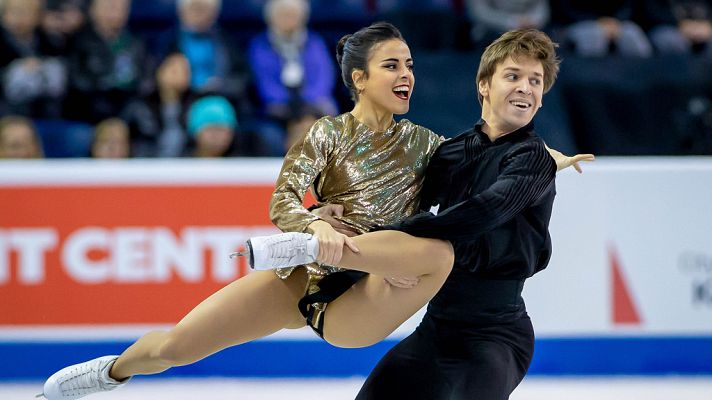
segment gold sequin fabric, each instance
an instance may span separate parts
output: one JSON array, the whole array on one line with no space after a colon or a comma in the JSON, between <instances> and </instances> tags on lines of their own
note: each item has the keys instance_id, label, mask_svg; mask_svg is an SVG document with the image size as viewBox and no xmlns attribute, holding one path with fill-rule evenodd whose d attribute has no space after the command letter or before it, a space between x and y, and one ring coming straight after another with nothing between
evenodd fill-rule
<instances>
[{"instance_id":1,"label":"gold sequin fabric","mask_svg":"<svg viewBox=\"0 0 712 400\"><path fill-rule=\"evenodd\" d=\"M326 116L318 120L306 134L302 140L290 149L285 158L270 205L270 217L275 225L284 231L305 231L308 225L318 219L303 206L303 199L306 192L311 189L319 203L340 204L344 206L344 213L340 220L360 233L367 232L376 226L397 222L418 211L418 195L421 190L428 161L443 139L428 129L404 119L393 123L387 131L376 132L360 122L349 112L335 117ZM333 267L310 265L308 271L310 275L324 275L339 269ZM292 269L277 271L281 278L288 276Z\"/></svg>"}]
</instances>

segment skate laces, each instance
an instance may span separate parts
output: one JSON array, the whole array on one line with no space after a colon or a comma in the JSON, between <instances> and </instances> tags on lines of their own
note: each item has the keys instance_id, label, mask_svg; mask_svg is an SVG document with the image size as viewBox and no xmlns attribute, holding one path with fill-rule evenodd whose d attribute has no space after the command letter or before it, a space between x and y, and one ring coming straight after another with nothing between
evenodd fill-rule
<instances>
[{"instance_id":1,"label":"skate laces","mask_svg":"<svg viewBox=\"0 0 712 400\"><path fill-rule=\"evenodd\" d=\"M304 254L306 251L306 240L300 240L300 238L295 237L285 238L276 237L272 238L269 238L266 244L268 249L270 259L290 259L299 254Z\"/></svg>"},{"instance_id":2,"label":"skate laces","mask_svg":"<svg viewBox=\"0 0 712 400\"><path fill-rule=\"evenodd\" d=\"M91 367L92 366L83 365L77 366L75 370L69 371L67 375L65 375L66 379L59 383L62 393L75 393L93 389L98 385L100 385L100 380L92 376L93 371ZM96 371L97 375L100 371Z\"/></svg>"},{"instance_id":3,"label":"skate laces","mask_svg":"<svg viewBox=\"0 0 712 400\"><path fill-rule=\"evenodd\" d=\"M109 383L105 383L101 375L102 372L101 365L96 369L92 368L92 365L83 364L76 367L76 369L70 371L64 376L66 377L59 385L63 394L76 393L80 394L87 391L93 391L97 389L109 389L112 385Z\"/></svg>"}]
</instances>

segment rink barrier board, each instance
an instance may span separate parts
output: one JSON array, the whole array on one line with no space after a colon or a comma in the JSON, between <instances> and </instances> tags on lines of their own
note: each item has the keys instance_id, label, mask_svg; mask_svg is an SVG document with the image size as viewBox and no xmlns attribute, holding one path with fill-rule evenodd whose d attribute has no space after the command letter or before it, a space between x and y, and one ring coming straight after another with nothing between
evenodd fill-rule
<instances>
[{"instance_id":1,"label":"rink barrier board","mask_svg":"<svg viewBox=\"0 0 712 400\"><path fill-rule=\"evenodd\" d=\"M0 213L0 247L6 246L0 261L0 332L14 330L0 335L0 380L40 379L63 365L123 350L132 337L110 332L100 338L89 328L81 339L57 334L57 328L125 324L137 326L174 323L199 300L245 272L246 267L225 257L230 243L274 229L267 218L267 203L279 166L278 160L255 160L236 162L152 162L140 160L131 163L45 162L29 163L9 162L0 164L0 204L14 213ZM601 158L581 176L569 170L557 175L557 198L551 225L554 253L548 269L526 282L525 299L539 338L531 375L712 375L712 213L704 212L712 201L712 186L703 184L712 178L712 157L700 158ZM306 335L295 340L264 340L224 351L194 365L172 370L162 376L327 377L364 376L395 341L395 337L368 349L339 350ZM164 249L156 243L168 243L172 252L161 251L149 254L164 261L151 263L148 270L125 254L144 255L142 242L154 250ZM88 238L104 238L85 252L71 252ZM419 316L401 327L400 338L415 329ZM135 303L120 309L113 307L118 296ZM114 270L104 261L110 252L118 257ZM586 228L576 234L570 233L570 220ZM129 244L131 252L113 251Z\"/></svg>"},{"instance_id":2,"label":"rink barrier board","mask_svg":"<svg viewBox=\"0 0 712 400\"><path fill-rule=\"evenodd\" d=\"M554 376L653 375L712 375L712 336L706 337L655 337L575 338L546 338L537 340L534 360L528 375ZM291 340L287 341L258 341L226 349L192 365L174 368L156 377L260 377L265 378L292 377L296 378L317 377L338 378L356 376L366 376L384 354L398 342L387 340L370 347L358 349L336 348L324 342L312 340ZM109 342L14 342L0 342L0 381L36 380L44 378L61 367L103 355L120 353L131 343L113 341Z\"/></svg>"}]
</instances>

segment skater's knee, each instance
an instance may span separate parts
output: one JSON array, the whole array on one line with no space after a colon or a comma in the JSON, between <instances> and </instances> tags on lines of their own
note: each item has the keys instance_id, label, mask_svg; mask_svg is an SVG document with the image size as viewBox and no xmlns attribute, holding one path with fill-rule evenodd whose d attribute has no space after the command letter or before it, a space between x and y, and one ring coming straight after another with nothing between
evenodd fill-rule
<instances>
[{"instance_id":1,"label":"skater's knee","mask_svg":"<svg viewBox=\"0 0 712 400\"><path fill-rule=\"evenodd\" d=\"M447 276L450 272L454 263L454 250L452 245L449 241L434 239L430 241L429 250L430 256L434 263L437 267L437 271Z\"/></svg>"}]
</instances>

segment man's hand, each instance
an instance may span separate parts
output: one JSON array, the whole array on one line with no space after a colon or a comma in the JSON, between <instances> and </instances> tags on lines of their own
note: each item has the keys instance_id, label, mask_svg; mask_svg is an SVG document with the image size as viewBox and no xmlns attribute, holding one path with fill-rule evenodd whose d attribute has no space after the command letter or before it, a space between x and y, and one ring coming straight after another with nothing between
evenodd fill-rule
<instances>
[{"instance_id":1,"label":"man's hand","mask_svg":"<svg viewBox=\"0 0 712 400\"><path fill-rule=\"evenodd\" d=\"M314 214L331 225L335 231L350 237L360 234L353 229L334 217L342 217L343 215L344 207L339 204L328 204L328 203L310 211Z\"/></svg>"},{"instance_id":2,"label":"man's hand","mask_svg":"<svg viewBox=\"0 0 712 400\"><path fill-rule=\"evenodd\" d=\"M385 277L384 280L390 285L395 287L409 289L415 287L419 282L421 278L415 277Z\"/></svg>"},{"instance_id":3,"label":"man's hand","mask_svg":"<svg viewBox=\"0 0 712 400\"><path fill-rule=\"evenodd\" d=\"M595 156L592 154L578 154L574 156L567 156L560 152L556 150L549 148L547 145L546 148L556 163L557 168L557 172L569 167L573 166L578 173L582 173L583 172L579 162L586 161L595 161Z\"/></svg>"}]
</instances>

